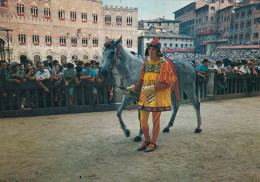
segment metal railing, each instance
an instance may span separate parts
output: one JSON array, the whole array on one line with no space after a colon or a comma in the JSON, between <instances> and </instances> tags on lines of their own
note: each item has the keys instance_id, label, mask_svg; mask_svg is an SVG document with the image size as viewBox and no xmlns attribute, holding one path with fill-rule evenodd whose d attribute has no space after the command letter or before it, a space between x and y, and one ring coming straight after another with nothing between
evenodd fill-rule
<instances>
[{"instance_id":1,"label":"metal railing","mask_svg":"<svg viewBox=\"0 0 260 182\"><path fill-rule=\"evenodd\" d=\"M22 97L26 98L26 105L31 108L35 109L42 108L52 108L54 109L58 107L67 107L71 106L70 99L69 88L73 86L73 99L74 101L73 106L79 106L105 104L109 104L108 97L108 91L107 86L111 84L105 82L102 84L93 83L85 80L81 81L80 85L76 85L76 83L71 83L71 85L67 86L62 82L60 85L56 86L55 83L48 80L42 82L49 89L48 93L44 91L42 87L38 85L37 81L29 81L19 84L15 82L5 82L4 84L7 95L6 97L2 96L0 98L0 111L16 110L20 110Z\"/></svg>"}]
</instances>

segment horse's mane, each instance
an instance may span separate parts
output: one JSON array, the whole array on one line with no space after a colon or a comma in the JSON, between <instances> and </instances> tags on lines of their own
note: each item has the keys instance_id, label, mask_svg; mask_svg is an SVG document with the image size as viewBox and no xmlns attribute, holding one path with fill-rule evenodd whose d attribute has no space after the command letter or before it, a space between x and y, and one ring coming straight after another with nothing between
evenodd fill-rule
<instances>
[{"instance_id":1,"label":"horse's mane","mask_svg":"<svg viewBox=\"0 0 260 182\"><path fill-rule=\"evenodd\" d=\"M120 52L122 55L122 56L126 56L124 57L128 56L133 60L137 61L140 60L141 62L142 58L141 57L134 55L127 49L125 48L120 44L119 43L120 48ZM125 50L123 51L121 51L121 50Z\"/></svg>"}]
</instances>

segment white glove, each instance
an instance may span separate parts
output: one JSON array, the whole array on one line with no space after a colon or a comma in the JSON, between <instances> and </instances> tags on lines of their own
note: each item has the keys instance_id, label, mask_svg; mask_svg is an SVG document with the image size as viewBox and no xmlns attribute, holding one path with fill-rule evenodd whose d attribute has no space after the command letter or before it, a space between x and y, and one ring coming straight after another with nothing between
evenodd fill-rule
<instances>
[{"instance_id":1,"label":"white glove","mask_svg":"<svg viewBox=\"0 0 260 182\"><path fill-rule=\"evenodd\" d=\"M142 90L143 93L146 94L151 94L155 92L155 86L153 85L149 86L145 86Z\"/></svg>"},{"instance_id":2,"label":"white glove","mask_svg":"<svg viewBox=\"0 0 260 182\"><path fill-rule=\"evenodd\" d=\"M130 91L135 91L135 85L130 85L132 86L127 87L125 91L126 94L130 94Z\"/></svg>"}]
</instances>

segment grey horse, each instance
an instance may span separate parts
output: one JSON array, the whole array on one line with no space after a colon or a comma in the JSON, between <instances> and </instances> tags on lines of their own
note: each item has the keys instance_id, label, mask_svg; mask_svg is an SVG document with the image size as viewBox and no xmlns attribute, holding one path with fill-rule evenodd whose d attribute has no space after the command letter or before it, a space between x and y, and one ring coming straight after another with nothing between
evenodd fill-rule
<instances>
[{"instance_id":1,"label":"grey horse","mask_svg":"<svg viewBox=\"0 0 260 182\"><path fill-rule=\"evenodd\" d=\"M109 70L111 70L113 66L115 66L124 82L124 86L127 87L134 84L134 83L138 82L139 78L140 71L144 62L142 58L136 56L131 53L120 44L122 37L114 41L113 41L108 45L106 45L103 51L103 59L102 67L100 71L104 76L109 75ZM197 117L197 127L194 132L196 133L200 133L202 129L201 128L200 103L197 94L196 90L197 84L197 72L194 66L188 61L180 59L173 60L174 66L175 64L180 89L185 92L188 97L191 101L196 111ZM122 129L127 137L131 136L129 131L123 121L122 116L122 112L124 108L133 98L131 95L126 95L126 93L123 97L122 102L117 111L117 116L119 120ZM171 97L173 109L172 115L168 124L162 131L166 133L169 132L170 127L172 126L179 107L181 103L176 99L176 95L173 91ZM139 132L133 141L141 141L142 137L142 131L140 127ZM139 121L140 119L140 113L138 112ZM109 39L106 36L106 43Z\"/></svg>"}]
</instances>

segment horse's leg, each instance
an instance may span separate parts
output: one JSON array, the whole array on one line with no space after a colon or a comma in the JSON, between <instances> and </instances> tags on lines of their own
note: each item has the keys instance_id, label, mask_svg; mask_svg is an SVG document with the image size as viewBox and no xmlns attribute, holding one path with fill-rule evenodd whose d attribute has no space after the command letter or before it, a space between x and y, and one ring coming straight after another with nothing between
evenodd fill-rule
<instances>
[{"instance_id":1,"label":"horse's leg","mask_svg":"<svg viewBox=\"0 0 260 182\"><path fill-rule=\"evenodd\" d=\"M130 98L125 95L123 95L123 99L122 102L117 111L117 116L119 120L121 127L123 130L127 138L128 137L130 136L130 132L126 127L122 119L122 116L121 115L124 108L129 102L130 100Z\"/></svg>"},{"instance_id":2,"label":"horse's leg","mask_svg":"<svg viewBox=\"0 0 260 182\"><path fill-rule=\"evenodd\" d=\"M140 125L139 133L138 133L134 139L135 142L140 142L142 139L142 135L143 133L141 128L140 115L140 110L138 110L138 117Z\"/></svg>"},{"instance_id":3,"label":"horse's leg","mask_svg":"<svg viewBox=\"0 0 260 182\"><path fill-rule=\"evenodd\" d=\"M176 115L177 114L180 103L181 102L177 101L175 93L173 92L171 96L172 103L173 109L172 115L168 124L163 130L164 133L168 133L169 131L169 129L172 125L173 127L173 125Z\"/></svg>"},{"instance_id":4,"label":"horse's leg","mask_svg":"<svg viewBox=\"0 0 260 182\"><path fill-rule=\"evenodd\" d=\"M196 92L190 92L185 94L189 95L188 96L188 97L191 101L196 111L197 119L197 127L194 132L196 133L200 133L202 131L201 126L201 122L200 107L200 103L198 98L195 93Z\"/></svg>"}]
</instances>

